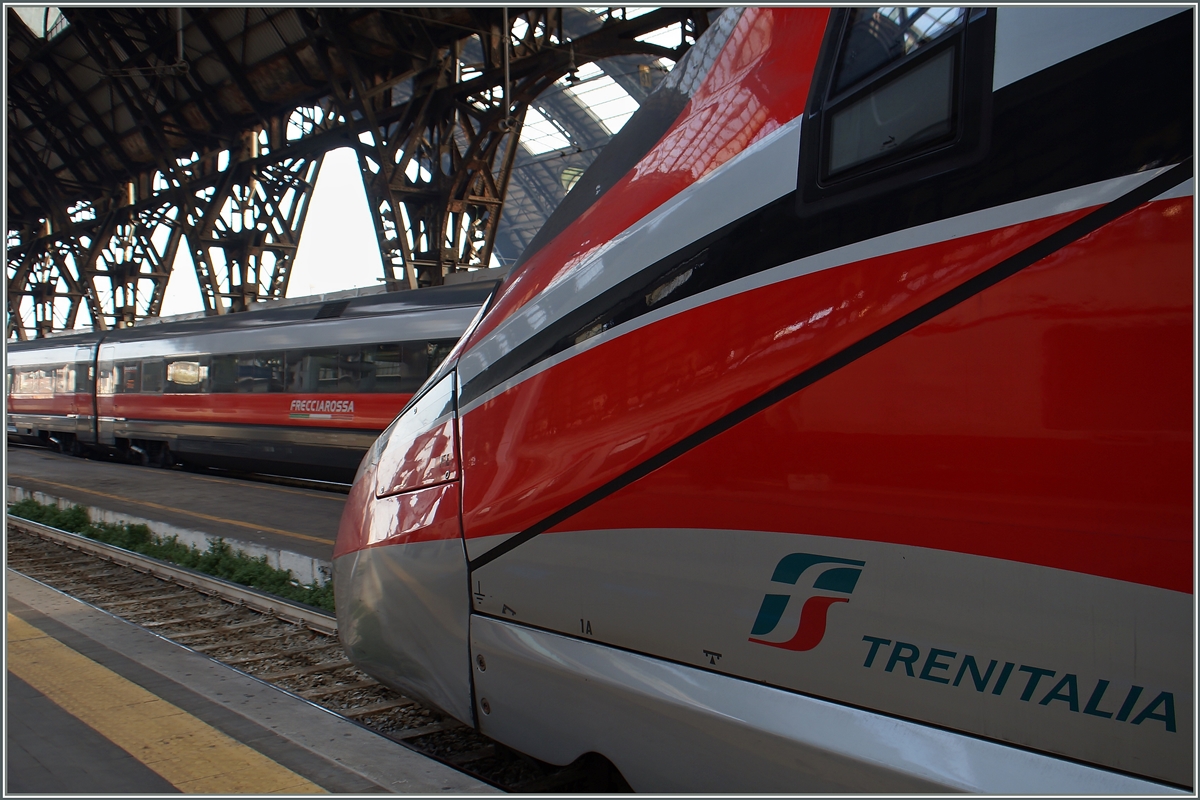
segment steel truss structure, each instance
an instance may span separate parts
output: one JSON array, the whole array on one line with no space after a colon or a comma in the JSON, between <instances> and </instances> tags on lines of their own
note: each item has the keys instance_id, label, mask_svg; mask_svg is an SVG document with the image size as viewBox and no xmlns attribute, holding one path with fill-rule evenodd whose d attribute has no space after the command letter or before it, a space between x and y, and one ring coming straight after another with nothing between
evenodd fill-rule
<instances>
[{"instance_id":1,"label":"steel truss structure","mask_svg":"<svg viewBox=\"0 0 1200 800\"><path fill-rule=\"evenodd\" d=\"M452 272L489 264L518 149L516 145L526 110L551 84L587 63L610 57L679 58L708 24L708 9L664 8L635 17L615 8L600 14L560 8L362 8L70 8L47 40L35 35L8 9L8 336L22 339L74 326L83 309L98 330L124 326L158 313L180 246L191 254L206 314L243 311L259 300L283 297L324 153L348 145L356 150L383 257L385 284L392 290L439 284ZM636 37L676 24L682 33L677 48L649 44Z\"/></svg>"}]
</instances>

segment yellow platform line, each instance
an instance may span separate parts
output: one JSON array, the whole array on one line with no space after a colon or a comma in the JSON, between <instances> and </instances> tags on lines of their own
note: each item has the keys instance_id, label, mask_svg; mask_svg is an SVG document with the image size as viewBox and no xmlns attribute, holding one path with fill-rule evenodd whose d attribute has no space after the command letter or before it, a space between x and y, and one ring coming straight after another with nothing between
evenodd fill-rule
<instances>
[{"instance_id":1,"label":"yellow platform line","mask_svg":"<svg viewBox=\"0 0 1200 800\"><path fill-rule=\"evenodd\" d=\"M7 669L81 721L130 754L183 792L206 794L304 794L325 793L324 789L66 646L13 614L7 613Z\"/></svg>"},{"instance_id":2,"label":"yellow platform line","mask_svg":"<svg viewBox=\"0 0 1200 800\"><path fill-rule=\"evenodd\" d=\"M241 527L261 532L268 532L299 539L326 544L331 544L333 540L235 520L220 517L178 508L152 502L98 491L81 487L69 485L34 477L10 473L9 477L95 495L109 499L131 503L199 518L220 523Z\"/></svg>"}]
</instances>

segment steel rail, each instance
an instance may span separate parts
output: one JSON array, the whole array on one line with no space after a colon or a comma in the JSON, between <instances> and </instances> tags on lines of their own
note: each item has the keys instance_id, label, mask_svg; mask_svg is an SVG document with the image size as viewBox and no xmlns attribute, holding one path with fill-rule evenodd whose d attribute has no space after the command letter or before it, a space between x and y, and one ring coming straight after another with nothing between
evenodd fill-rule
<instances>
[{"instance_id":1,"label":"steel rail","mask_svg":"<svg viewBox=\"0 0 1200 800\"><path fill-rule=\"evenodd\" d=\"M243 605L253 610L272 615L280 619L307 627L319 633L337 636L336 618L314 607L287 601L232 582L101 542L25 519L7 515L7 525L30 534L61 543L73 548L96 555L114 562L210 595Z\"/></svg>"}]
</instances>

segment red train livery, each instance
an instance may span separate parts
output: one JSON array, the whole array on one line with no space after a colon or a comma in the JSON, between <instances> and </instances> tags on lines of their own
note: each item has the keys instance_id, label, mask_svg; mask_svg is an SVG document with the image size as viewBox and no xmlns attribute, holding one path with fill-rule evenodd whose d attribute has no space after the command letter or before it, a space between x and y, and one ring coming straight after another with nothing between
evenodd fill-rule
<instances>
[{"instance_id":1,"label":"red train livery","mask_svg":"<svg viewBox=\"0 0 1200 800\"><path fill-rule=\"evenodd\" d=\"M112 450L135 462L233 467L332 480L350 480L365 451L446 355L496 285L493 281L394 294L377 294L317 304L288 306L231 316L178 321L95 334L79 334L8 346L8 436L51 444L76 453L94 449Z\"/></svg>"},{"instance_id":2,"label":"red train livery","mask_svg":"<svg viewBox=\"0 0 1200 800\"><path fill-rule=\"evenodd\" d=\"M1194 777L1193 354L1194 303L1193 9L1141 7L726 9L579 181L473 327L364 459L339 531L334 573L341 639L358 666L518 749L556 764L598 752L636 789L648 791L1122 793L1190 790Z\"/></svg>"}]
</instances>

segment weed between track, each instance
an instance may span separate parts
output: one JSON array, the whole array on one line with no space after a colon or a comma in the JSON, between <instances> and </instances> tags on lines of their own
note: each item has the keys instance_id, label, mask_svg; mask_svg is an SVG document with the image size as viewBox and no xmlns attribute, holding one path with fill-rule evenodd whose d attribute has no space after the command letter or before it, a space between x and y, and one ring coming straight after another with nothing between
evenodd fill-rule
<instances>
[{"instance_id":1,"label":"weed between track","mask_svg":"<svg viewBox=\"0 0 1200 800\"><path fill-rule=\"evenodd\" d=\"M265 556L255 558L233 548L223 539L216 539L203 551L179 542L176 536L167 538L153 534L146 525L138 524L92 522L86 508L76 505L65 509L43 504L27 498L8 507L8 514L81 535L95 540L259 590L287 600L303 603L334 612L333 583L303 585L296 580L290 570L282 570L270 567Z\"/></svg>"}]
</instances>

